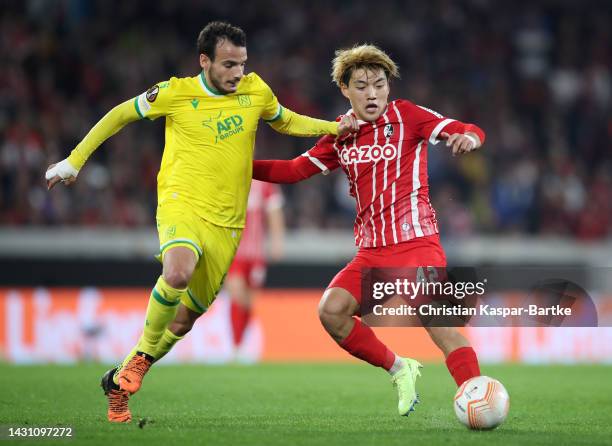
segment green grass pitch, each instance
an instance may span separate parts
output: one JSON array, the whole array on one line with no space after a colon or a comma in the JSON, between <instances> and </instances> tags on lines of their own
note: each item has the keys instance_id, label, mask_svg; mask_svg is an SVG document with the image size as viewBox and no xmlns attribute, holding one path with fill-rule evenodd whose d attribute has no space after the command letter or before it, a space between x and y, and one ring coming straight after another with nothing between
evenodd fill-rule
<instances>
[{"instance_id":1,"label":"green grass pitch","mask_svg":"<svg viewBox=\"0 0 612 446\"><path fill-rule=\"evenodd\" d=\"M61 443L107 445L143 444L147 446L180 444L225 445L435 445L515 445L519 444L560 445L581 445L612 444L612 366L532 366L510 365L483 366L483 373L498 378L507 386L511 399L510 414L504 425L494 431L482 432L469 431L456 420L451 403L455 386L443 365L426 365L417 386L422 401L408 418L396 415L396 396L386 373L363 364L264 364L252 366L156 366L147 376L140 392L133 397L130 404L134 420L128 425L109 424L105 419L106 403L99 385L99 379L106 368L100 365L56 366L0 366L0 425L73 425L75 430L74 440L17 440L19 444ZM138 424L140 418L148 420L141 429Z\"/></svg>"}]
</instances>

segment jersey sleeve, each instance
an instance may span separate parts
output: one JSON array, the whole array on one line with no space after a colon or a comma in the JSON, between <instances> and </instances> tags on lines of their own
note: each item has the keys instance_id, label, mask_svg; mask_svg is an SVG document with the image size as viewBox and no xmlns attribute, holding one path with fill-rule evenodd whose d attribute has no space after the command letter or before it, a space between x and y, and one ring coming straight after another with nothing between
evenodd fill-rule
<instances>
[{"instance_id":1,"label":"jersey sleeve","mask_svg":"<svg viewBox=\"0 0 612 446\"><path fill-rule=\"evenodd\" d=\"M107 139L119 131L130 122L137 121L139 117L134 109L132 101L128 100L116 106L112 109L94 126L77 146L72 151L68 158L69 163L79 171L87 160L98 147Z\"/></svg>"},{"instance_id":2,"label":"jersey sleeve","mask_svg":"<svg viewBox=\"0 0 612 446\"><path fill-rule=\"evenodd\" d=\"M309 160L313 164L320 169L323 175L327 175L332 171L340 166L336 150L334 147L335 141L335 137L331 135L326 135L318 140L316 144L310 149L302 154L302 156Z\"/></svg>"},{"instance_id":3,"label":"jersey sleeve","mask_svg":"<svg viewBox=\"0 0 612 446\"><path fill-rule=\"evenodd\" d=\"M455 122L455 119L447 118L433 110L412 103L408 101L402 101L407 113L406 120L418 136L434 145L440 141L438 137L445 127Z\"/></svg>"},{"instance_id":4,"label":"jersey sleeve","mask_svg":"<svg viewBox=\"0 0 612 446\"><path fill-rule=\"evenodd\" d=\"M265 121L270 123L278 120L282 117L283 109L279 102L277 98L270 87L260 78L257 79L261 84L261 88L263 89L264 105L261 114L261 118Z\"/></svg>"},{"instance_id":5,"label":"jersey sleeve","mask_svg":"<svg viewBox=\"0 0 612 446\"><path fill-rule=\"evenodd\" d=\"M165 116L169 114L173 95L174 95L175 82L171 78L169 81L161 82L153 86L135 98L134 99L134 106L138 114L141 119L147 118L148 119L153 120L161 116Z\"/></svg>"}]
</instances>

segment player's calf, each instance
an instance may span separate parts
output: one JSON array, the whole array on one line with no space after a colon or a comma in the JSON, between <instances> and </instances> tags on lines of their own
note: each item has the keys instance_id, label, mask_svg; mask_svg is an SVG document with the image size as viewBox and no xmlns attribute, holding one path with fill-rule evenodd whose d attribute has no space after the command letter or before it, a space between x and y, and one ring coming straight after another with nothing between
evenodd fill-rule
<instances>
[{"instance_id":1,"label":"player's calf","mask_svg":"<svg viewBox=\"0 0 612 446\"><path fill-rule=\"evenodd\" d=\"M181 337L185 336L193 327L197 319L202 316L202 313L198 313L193 311L185 306L181 304L178 309L177 313L173 321L169 324L168 329L175 335Z\"/></svg>"},{"instance_id":2,"label":"player's calf","mask_svg":"<svg viewBox=\"0 0 612 446\"><path fill-rule=\"evenodd\" d=\"M434 342L445 355L447 368L458 386L469 379L480 375L479 363L475 352L468 341L456 328L448 327L425 327Z\"/></svg>"},{"instance_id":3,"label":"player's calf","mask_svg":"<svg viewBox=\"0 0 612 446\"><path fill-rule=\"evenodd\" d=\"M319 305L319 317L326 330L342 348L352 355L373 365L394 373L394 367L397 362L397 369L401 368L400 358L387 348L376 336L372 329L354 316L359 311L359 305L353 295L343 288L335 287L326 291Z\"/></svg>"}]
</instances>

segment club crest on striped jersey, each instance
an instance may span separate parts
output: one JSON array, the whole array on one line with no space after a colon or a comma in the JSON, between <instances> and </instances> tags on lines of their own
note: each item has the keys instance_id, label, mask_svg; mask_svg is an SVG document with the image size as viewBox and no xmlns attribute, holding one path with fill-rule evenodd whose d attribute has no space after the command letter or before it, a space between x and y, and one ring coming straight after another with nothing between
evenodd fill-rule
<instances>
[{"instance_id":1,"label":"club crest on striped jersey","mask_svg":"<svg viewBox=\"0 0 612 446\"><path fill-rule=\"evenodd\" d=\"M391 124L387 124L384 128L384 129L383 133L386 138L390 138L393 134L394 132L393 125Z\"/></svg>"}]
</instances>

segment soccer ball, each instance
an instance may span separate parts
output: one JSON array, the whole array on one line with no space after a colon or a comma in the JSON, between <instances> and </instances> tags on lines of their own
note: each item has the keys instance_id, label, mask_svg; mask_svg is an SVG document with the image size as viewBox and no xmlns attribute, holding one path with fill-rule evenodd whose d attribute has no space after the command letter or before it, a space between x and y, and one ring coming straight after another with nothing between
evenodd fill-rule
<instances>
[{"instance_id":1,"label":"soccer ball","mask_svg":"<svg viewBox=\"0 0 612 446\"><path fill-rule=\"evenodd\" d=\"M459 420L469 428L482 430L485 429L492 429L503 423L508 414L510 401L509 396L505 388L498 380L485 376L479 376L470 379L463 383L458 389L454 398L454 407L455 413Z\"/></svg>"}]
</instances>

